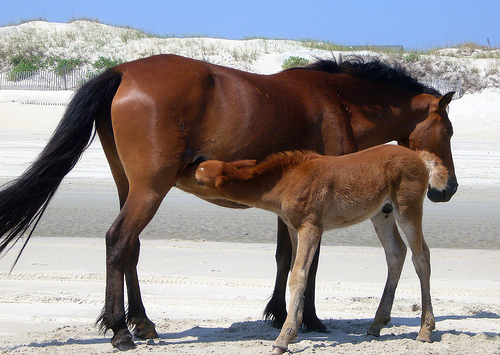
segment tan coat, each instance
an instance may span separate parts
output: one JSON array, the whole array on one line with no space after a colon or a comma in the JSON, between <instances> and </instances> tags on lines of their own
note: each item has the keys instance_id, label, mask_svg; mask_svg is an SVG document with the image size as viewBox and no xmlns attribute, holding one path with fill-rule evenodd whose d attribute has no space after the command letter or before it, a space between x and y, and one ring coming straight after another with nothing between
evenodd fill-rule
<instances>
[{"instance_id":1,"label":"tan coat","mask_svg":"<svg viewBox=\"0 0 500 355\"><path fill-rule=\"evenodd\" d=\"M294 253L293 268L290 283L292 298L288 315L280 335L275 341L273 353L280 354L286 351L288 343L295 337L302 319L303 295L311 262L324 230L346 227L371 218L388 257L395 259L393 270L389 269L388 281L376 316L369 330L370 334L379 335L381 327L389 321L393 298L406 252L394 222L396 220L405 233L412 251L415 267L422 284L422 327L417 339L429 342L434 325L429 287L430 267L429 252L422 235L423 202L428 185L439 191L446 188L449 173L438 157L424 151L416 152L397 145L383 145L348 155L336 157L324 156L309 152L288 152L272 155L259 164L253 159L229 163L211 160L201 163L194 174L201 189L207 189L209 194L241 204L269 210L279 215L289 227ZM389 203L394 210L383 208Z\"/></svg>"}]
</instances>

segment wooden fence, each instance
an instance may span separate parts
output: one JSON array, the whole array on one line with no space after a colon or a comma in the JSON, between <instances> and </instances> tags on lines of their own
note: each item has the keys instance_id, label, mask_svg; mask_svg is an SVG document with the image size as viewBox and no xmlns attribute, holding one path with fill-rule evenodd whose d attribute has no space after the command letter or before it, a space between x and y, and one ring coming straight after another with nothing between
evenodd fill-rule
<instances>
[{"instance_id":1,"label":"wooden fence","mask_svg":"<svg viewBox=\"0 0 500 355\"><path fill-rule=\"evenodd\" d=\"M48 91L71 90L75 90L81 86L84 83L99 73L98 71L81 68L70 71L64 70L60 73L53 70L42 70L35 72L24 72L18 73L8 72L0 73L0 90L31 90Z\"/></svg>"}]
</instances>

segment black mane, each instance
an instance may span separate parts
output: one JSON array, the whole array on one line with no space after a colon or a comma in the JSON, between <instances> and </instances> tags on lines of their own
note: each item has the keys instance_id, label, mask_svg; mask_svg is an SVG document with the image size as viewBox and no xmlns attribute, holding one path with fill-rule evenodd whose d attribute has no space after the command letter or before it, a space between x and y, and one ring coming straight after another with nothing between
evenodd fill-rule
<instances>
[{"instance_id":1,"label":"black mane","mask_svg":"<svg viewBox=\"0 0 500 355\"><path fill-rule=\"evenodd\" d=\"M437 96L443 96L438 91L419 82L408 74L404 67L396 63L390 65L377 59L366 63L360 56L349 60L342 60L342 57L338 60L319 60L313 63L303 67L289 69L289 70L296 69L320 71L332 74L345 74L362 79L371 81L380 82L401 87L417 93L422 93L431 94Z\"/></svg>"}]
</instances>

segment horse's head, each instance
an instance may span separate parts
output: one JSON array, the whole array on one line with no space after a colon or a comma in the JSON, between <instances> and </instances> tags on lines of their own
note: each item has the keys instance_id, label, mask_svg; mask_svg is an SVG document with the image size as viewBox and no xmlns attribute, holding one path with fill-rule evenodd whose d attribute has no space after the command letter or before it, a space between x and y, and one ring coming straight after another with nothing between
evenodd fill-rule
<instances>
[{"instance_id":1,"label":"horse's head","mask_svg":"<svg viewBox=\"0 0 500 355\"><path fill-rule=\"evenodd\" d=\"M453 134L453 129L447 113L447 108L455 92L451 92L441 97L436 97L424 94L416 98L417 104L423 107L428 106L425 110L427 117L418 123L410 134L407 141L399 142L413 150L425 150L433 153L441 159L448 170L448 182L446 187L442 192L435 189L429 188L427 195L430 200L434 202L445 202L449 201L456 191L458 187L458 183L455 174L454 166L451 149L451 138Z\"/></svg>"}]
</instances>

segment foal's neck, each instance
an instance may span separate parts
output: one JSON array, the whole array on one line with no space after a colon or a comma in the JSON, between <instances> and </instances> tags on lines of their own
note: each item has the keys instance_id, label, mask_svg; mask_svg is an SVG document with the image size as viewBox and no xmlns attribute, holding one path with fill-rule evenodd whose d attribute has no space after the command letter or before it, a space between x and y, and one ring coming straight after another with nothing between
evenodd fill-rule
<instances>
[{"instance_id":1,"label":"foal's neck","mask_svg":"<svg viewBox=\"0 0 500 355\"><path fill-rule=\"evenodd\" d=\"M228 185L224 187L225 193L227 193L229 198L241 203L268 210L277 211L281 204L280 199L281 191L287 184L286 177L289 170L311 159L315 159L319 155L309 152L299 152L285 152L272 155L262 162L252 167L248 167L239 169L241 178L235 175Z\"/></svg>"},{"instance_id":2,"label":"foal's neck","mask_svg":"<svg viewBox=\"0 0 500 355\"><path fill-rule=\"evenodd\" d=\"M276 211L280 205L279 196L276 192L283 174L274 174L270 176L263 177L261 176L241 181L238 180L232 181L223 188L224 192L230 200L250 206L272 211Z\"/></svg>"}]
</instances>

